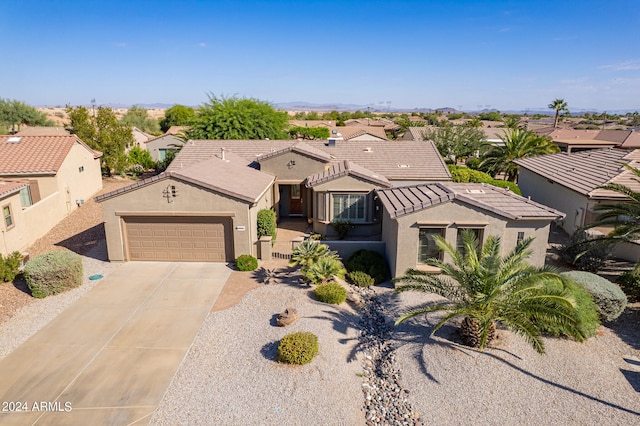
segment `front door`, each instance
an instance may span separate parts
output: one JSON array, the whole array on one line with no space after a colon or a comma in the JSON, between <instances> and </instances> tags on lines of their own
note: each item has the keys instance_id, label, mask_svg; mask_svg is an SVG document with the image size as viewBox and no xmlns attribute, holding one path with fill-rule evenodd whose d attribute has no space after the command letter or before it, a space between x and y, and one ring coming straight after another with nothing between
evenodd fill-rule
<instances>
[{"instance_id":1,"label":"front door","mask_svg":"<svg viewBox=\"0 0 640 426\"><path fill-rule=\"evenodd\" d=\"M290 185L290 194L289 201L290 199L289 214L292 215L302 215L302 202L301 185L297 184L293 185Z\"/></svg>"}]
</instances>

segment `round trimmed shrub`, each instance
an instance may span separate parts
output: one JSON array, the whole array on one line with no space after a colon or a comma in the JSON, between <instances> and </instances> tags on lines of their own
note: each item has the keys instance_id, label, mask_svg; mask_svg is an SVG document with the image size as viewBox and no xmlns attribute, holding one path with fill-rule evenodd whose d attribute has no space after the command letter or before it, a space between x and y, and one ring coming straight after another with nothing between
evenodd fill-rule
<instances>
[{"instance_id":1,"label":"round trimmed shrub","mask_svg":"<svg viewBox=\"0 0 640 426\"><path fill-rule=\"evenodd\" d=\"M321 284L316 287L315 291L315 295L318 300L325 303L334 304L340 304L346 301L346 289L339 284L334 282L328 282L330 283Z\"/></svg>"},{"instance_id":2,"label":"round trimmed shrub","mask_svg":"<svg viewBox=\"0 0 640 426\"><path fill-rule=\"evenodd\" d=\"M39 255L27 262L24 269L24 276L34 298L43 298L49 295L56 294L81 285L83 280L83 267L81 257L74 253L66 251L54 251Z\"/></svg>"},{"instance_id":3,"label":"round trimmed shrub","mask_svg":"<svg viewBox=\"0 0 640 426\"><path fill-rule=\"evenodd\" d=\"M632 270L626 272L619 276L616 282L621 288L628 298L629 302L633 302L640 301L640 272L635 272Z\"/></svg>"},{"instance_id":4,"label":"round trimmed shrub","mask_svg":"<svg viewBox=\"0 0 640 426\"><path fill-rule=\"evenodd\" d=\"M239 256L236 260L236 266L239 271L252 271L258 268L258 262L256 258L248 254L244 254Z\"/></svg>"},{"instance_id":5,"label":"round trimmed shrub","mask_svg":"<svg viewBox=\"0 0 640 426\"><path fill-rule=\"evenodd\" d=\"M374 279L375 284L379 284L385 281L389 274L386 259L378 253L374 251L364 249L360 249L353 253L347 260L345 264L346 269L350 273L358 271L363 272L367 274Z\"/></svg>"},{"instance_id":6,"label":"round trimmed shrub","mask_svg":"<svg viewBox=\"0 0 640 426\"><path fill-rule=\"evenodd\" d=\"M309 364L319 352L318 337L310 332L297 332L286 335L282 338L278 346L278 362L299 365Z\"/></svg>"},{"instance_id":7,"label":"round trimmed shrub","mask_svg":"<svg viewBox=\"0 0 640 426\"><path fill-rule=\"evenodd\" d=\"M374 284L374 280L371 276L364 272L360 271L354 271L347 274L347 278L349 282L360 287L368 287Z\"/></svg>"},{"instance_id":8,"label":"round trimmed shrub","mask_svg":"<svg viewBox=\"0 0 640 426\"><path fill-rule=\"evenodd\" d=\"M600 325L598 309L591 295L582 287L569 280L567 288L575 300L576 304L576 312L577 310L579 320L578 327L582 333L586 338L596 335L598 326ZM555 336L561 336L563 333L560 327L552 327L544 326L540 329L546 333Z\"/></svg>"},{"instance_id":9,"label":"round trimmed shrub","mask_svg":"<svg viewBox=\"0 0 640 426\"><path fill-rule=\"evenodd\" d=\"M603 321L612 321L619 317L625 309L627 302L627 298L623 291L615 284L595 274L582 271L571 271L562 273L587 291L592 297L598 309L599 314Z\"/></svg>"}]
</instances>

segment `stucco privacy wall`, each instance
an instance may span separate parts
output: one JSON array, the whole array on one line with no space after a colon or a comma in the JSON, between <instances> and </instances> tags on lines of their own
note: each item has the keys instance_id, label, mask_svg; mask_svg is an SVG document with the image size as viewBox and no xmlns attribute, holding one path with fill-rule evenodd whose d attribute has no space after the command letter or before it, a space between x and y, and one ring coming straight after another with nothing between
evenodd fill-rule
<instances>
[{"instance_id":1,"label":"stucco privacy wall","mask_svg":"<svg viewBox=\"0 0 640 426\"><path fill-rule=\"evenodd\" d=\"M149 214L180 216L180 214L197 215L231 214L233 242L232 254L236 257L241 254L251 254L255 256L257 252L254 221L255 213L250 211L250 207L248 203L220 194L174 178L169 178L156 181L102 201L107 239L108 254L111 261L125 261L123 217L117 213L121 212L134 216L143 216ZM164 192L170 185L175 185L177 196L168 198L164 196ZM266 199L264 195L257 204L266 206Z\"/></svg>"},{"instance_id":2,"label":"stucco privacy wall","mask_svg":"<svg viewBox=\"0 0 640 426\"><path fill-rule=\"evenodd\" d=\"M0 223L0 252L4 255L10 254L14 251L21 251L29 244L28 235L29 226L23 217L23 213L21 205L19 192L13 194L0 199L0 213L5 205L10 207L14 226L7 228L3 217Z\"/></svg>"},{"instance_id":3,"label":"stucco privacy wall","mask_svg":"<svg viewBox=\"0 0 640 426\"><path fill-rule=\"evenodd\" d=\"M419 228L443 228L445 232L445 239L455 248L458 228L479 228L483 230L483 242L490 235L501 237L501 255L505 255L516 246L518 232L524 232L525 239L531 236L535 238L531 246L533 254L528 260L531 264L538 266L544 265L550 221L511 221L489 212L471 207L459 201L455 200L392 219L385 210L383 214L383 226L382 239L386 243L388 258L392 275L397 276L402 274L409 268L416 268L418 265ZM451 262L450 257L444 256L444 262Z\"/></svg>"}]
</instances>

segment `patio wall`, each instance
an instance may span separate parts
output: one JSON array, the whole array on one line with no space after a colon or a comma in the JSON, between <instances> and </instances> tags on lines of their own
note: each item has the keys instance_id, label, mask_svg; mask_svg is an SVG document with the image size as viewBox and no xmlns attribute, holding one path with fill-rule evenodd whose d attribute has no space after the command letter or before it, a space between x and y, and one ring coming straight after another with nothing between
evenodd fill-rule
<instances>
[{"instance_id":1,"label":"patio wall","mask_svg":"<svg viewBox=\"0 0 640 426\"><path fill-rule=\"evenodd\" d=\"M386 256L386 247L385 242L379 241L322 241L322 243L327 245L332 250L337 252L344 261L354 252L360 249L364 249L377 252L383 256Z\"/></svg>"}]
</instances>

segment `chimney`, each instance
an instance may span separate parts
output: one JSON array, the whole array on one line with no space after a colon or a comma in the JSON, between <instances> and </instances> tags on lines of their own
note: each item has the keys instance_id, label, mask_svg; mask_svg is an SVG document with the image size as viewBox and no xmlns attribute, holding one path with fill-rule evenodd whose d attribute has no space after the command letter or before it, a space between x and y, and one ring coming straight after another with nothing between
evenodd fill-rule
<instances>
[{"instance_id":1,"label":"chimney","mask_svg":"<svg viewBox=\"0 0 640 426\"><path fill-rule=\"evenodd\" d=\"M221 158L222 160L226 160L225 155L225 149L223 146L221 149Z\"/></svg>"}]
</instances>

